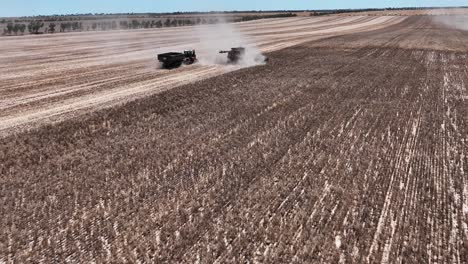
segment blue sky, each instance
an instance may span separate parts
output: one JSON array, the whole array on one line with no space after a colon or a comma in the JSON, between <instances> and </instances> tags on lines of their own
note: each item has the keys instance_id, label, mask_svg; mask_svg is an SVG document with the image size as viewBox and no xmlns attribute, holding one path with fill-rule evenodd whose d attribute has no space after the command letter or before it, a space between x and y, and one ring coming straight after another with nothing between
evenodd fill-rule
<instances>
[{"instance_id":1,"label":"blue sky","mask_svg":"<svg viewBox=\"0 0 468 264\"><path fill-rule=\"evenodd\" d=\"M326 1L302 0L0 0L0 17L11 16L47 15L54 14L93 13L122 13L133 12L137 13L152 12L198 11L261 10L281 10L285 9L292 10L315 9L365 8L399 7L434 6L468 6L468 0L414 0L400 1L383 0L379 1L371 0L330 0Z\"/></svg>"}]
</instances>

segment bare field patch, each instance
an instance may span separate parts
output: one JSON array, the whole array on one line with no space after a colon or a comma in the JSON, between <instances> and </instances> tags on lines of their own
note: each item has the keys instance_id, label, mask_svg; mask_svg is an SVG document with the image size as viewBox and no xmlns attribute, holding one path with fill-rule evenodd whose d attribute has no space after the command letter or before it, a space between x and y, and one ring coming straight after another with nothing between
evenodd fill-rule
<instances>
[{"instance_id":1,"label":"bare field patch","mask_svg":"<svg viewBox=\"0 0 468 264\"><path fill-rule=\"evenodd\" d=\"M409 10L394 10L378 11L360 12L340 14L338 15L343 16L350 16L348 15L357 16L367 15L370 16L422 16L429 15L433 16L440 15L444 16L447 15L468 15L468 8L442 8L438 9L431 9Z\"/></svg>"}]
</instances>

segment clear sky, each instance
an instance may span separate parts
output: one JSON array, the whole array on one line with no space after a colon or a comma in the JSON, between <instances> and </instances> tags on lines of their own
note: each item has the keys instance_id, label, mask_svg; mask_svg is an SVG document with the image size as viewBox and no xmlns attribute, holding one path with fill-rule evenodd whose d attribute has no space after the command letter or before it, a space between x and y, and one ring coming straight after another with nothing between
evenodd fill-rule
<instances>
[{"instance_id":1,"label":"clear sky","mask_svg":"<svg viewBox=\"0 0 468 264\"><path fill-rule=\"evenodd\" d=\"M468 0L393 0L326 0L319 1L311 0L0 0L0 17L61 14L88 13L127 13L132 12L136 13L155 12L196 11L220 11L243 10L293 10L316 9L374 8L392 7L449 6L468 6Z\"/></svg>"}]
</instances>

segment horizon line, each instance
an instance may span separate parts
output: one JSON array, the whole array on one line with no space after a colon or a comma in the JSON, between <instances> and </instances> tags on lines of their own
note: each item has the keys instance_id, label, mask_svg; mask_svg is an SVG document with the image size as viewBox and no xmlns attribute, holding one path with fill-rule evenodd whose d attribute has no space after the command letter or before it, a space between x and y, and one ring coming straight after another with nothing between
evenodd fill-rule
<instances>
[{"instance_id":1,"label":"horizon line","mask_svg":"<svg viewBox=\"0 0 468 264\"><path fill-rule=\"evenodd\" d=\"M227 10L223 11L219 10L205 11L185 11L163 12L139 12L117 13L79 13L57 14L50 14L22 16L0 16L0 18L28 18L43 17L66 16L85 16L108 15L141 15L145 14L154 15L197 14L206 14L239 13L243 12L247 13L274 12L315 12L338 11L356 11L365 10L378 11L391 10L414 9L454 9L461 8L463 9L468 8L468 6L429 6L425 7L419 6L409 6L405 7L396 7L374 8L355 8L321 9L307 9L273 10Z\"/></svg>"}]
</instances>

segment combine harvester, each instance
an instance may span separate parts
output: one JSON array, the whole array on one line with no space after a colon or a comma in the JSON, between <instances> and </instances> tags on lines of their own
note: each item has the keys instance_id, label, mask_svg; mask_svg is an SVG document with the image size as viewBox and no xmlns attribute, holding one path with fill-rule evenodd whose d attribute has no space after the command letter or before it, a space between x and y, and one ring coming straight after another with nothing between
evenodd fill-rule
<instances>
[{"instance_id":1,"label":"combine harvester","mask_svg":"<svg viewBox=\"0 0 468 264\"><path fill-rule=\"evenodd\" d=\"M231 50L229 51L221 51L218 53L223 54L228 54L228 62L231 63L236 63L243 59L244 56L246 52L246 49L243 47L240 47L236 48L231 48Z\"/></svg>"},{"instance_id":2,"label":"combine harvester","mask_svg":"<svg viewBox=\"0 0 468 264\"><path fill-rule=\"evenodd\" d=\"M158 54L158 59L162 64L162 68L167 69L171 69L180 67L183 64L189 65L194 63L197 61L197 57L195 51L196 50L187 50L182 53L176 52L172 52L160 54Z\"/></svg>"},{"instance_id":3,"label":"combine harvester","mask_svg":"<svg viewBox=\"0 0 468 264\"><path fill-rule=\"evenodd\" d=\"M246 55L246 48L242 47L238 47L236 48L231 48L231 50L229 51L221 51L218 53L223 54L228 54L228 63L232 64L236 64L243 60ZM263 62L267 62L268 60L268 58L263 56L257 56L261 54L259 54L254 58L253 58L255 61L260 62L260 60L263 60Z\"/></svg>"}]
</instances>

